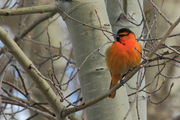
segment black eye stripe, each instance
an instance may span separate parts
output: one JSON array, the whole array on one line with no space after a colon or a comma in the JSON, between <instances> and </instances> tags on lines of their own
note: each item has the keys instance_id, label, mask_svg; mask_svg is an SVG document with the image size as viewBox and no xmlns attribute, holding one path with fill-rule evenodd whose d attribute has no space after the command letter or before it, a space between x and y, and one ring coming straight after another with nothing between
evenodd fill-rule
<instances>
[{"instance_id":1,"label":"black eye stripe","mask_svg":"<svg viewBox=\"0 0 180 120\"><path fill-rule=\"evenodd\" d=\"M129 33L125 34L118 34L117 37L123 37L129 35Z\"/></svg>"},{"instance_id":2,"label":"black eye stripe","mask_svg":"<svg viewBox=\"0 0 180 120\"><path fill-rule=\"evenodd\" d=\"M127 34L120 34L122 35L118 35L118 37L123 37L129 35Z\"/></svg>"},{"instance_id":3,"label":"black eye stripe","mask_svg":"<svg viewBox=\"0 0 180 120\"><path fill-rule=\"evenodd\" d=\"M112 35L115 37L116 41L120 41L122 37L128 36L130 33L134 33L132 31L127 28L121 28L123 29L119 29L117 33L118 34Z\"/></svg>"}]
</instances>

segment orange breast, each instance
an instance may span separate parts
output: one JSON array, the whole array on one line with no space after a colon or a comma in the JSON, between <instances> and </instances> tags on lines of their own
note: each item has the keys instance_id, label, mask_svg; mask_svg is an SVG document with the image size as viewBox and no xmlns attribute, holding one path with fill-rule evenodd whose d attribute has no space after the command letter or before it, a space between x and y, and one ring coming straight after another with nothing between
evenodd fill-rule
<instances>
[{"instance_id":1,"label":"orange breast","mask_svg":"<svg viewBox=\"0 0 180 120\"><path fill-rule=\"evenodd\" d=\"M128 41L124 44L119 43L121 42L115 42L107 49L106 54L106 62L109 69L112 74L121 74L128 71L131 68L137 66L140 62L141 58L141 54L137 51L141 51L142 50L141 46L138 42L134 41Z\"/></svg>"}]
</instances>

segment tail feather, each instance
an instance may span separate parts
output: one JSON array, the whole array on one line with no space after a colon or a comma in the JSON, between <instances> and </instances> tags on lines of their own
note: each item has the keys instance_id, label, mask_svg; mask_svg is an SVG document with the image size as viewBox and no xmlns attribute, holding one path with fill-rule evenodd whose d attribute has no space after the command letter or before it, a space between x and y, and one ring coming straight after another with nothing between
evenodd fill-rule
<instances>
[{"instance_id":1,"label":"tail feather","mask_svg":"<svg viewBox=\"0 0 180 120\"><path fill-rule=\"evenodd\" d=\"M110 89L111 89L115 87L115 86L118 82L121 76L119 75L121 74L114 74L116 75L112 75L112 79L111 82L109 90ZM109 95L109 98L114 98L116 94L116 91L115 91L110 94L112 95Z\"/></svg>"}]
</instances>

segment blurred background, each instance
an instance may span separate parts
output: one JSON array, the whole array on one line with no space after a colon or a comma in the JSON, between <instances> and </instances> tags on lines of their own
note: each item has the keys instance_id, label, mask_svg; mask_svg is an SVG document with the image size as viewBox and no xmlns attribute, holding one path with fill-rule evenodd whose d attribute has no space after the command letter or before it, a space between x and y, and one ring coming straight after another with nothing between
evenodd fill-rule
<instances>
[{"instance_id":1,"label":"blurred background","mask_svg":"<svg viewBox=\"0 0 180 120\"><path fill-rule=\"evenodd\" d=\"M38 19L45 17L49 18L39 24L30 32L25 36L17 40L17 43L26 54L43 74L44 75L52 79L51 85L55 84L58 86L52 88L61 96L64 101L63 103L68 107L77 105L81 103L82 98L81 96L80 85L77 74L78 69L74 57L73 50L69 33L65 23L59 14L46 13L44 14L39 14L15 16L0 16L0 27L2 27L10 34L12 38L17 38L22 35L24 30ZM144 92L151 97L148 101L148 120L180 120L180 77L180 25L178 25L172 33L173 36L168 38L164 46L159 52L167 51L173 54L168 54L164 60L158 59L147 66L146 65L145 72L146 84L150 84ZM45 107L42 109L48 109L47 102L31 79L21 67L19 64L8 51L1 41L0 44L0 79L1 95L6 96L6 94L11 94L21 100L25 98L28 100L29 94L34 100L29 99L33 106L34 101L41 101L37 104L41 104ZM138 39L144 43L146 48L150 49L157 44L157 39L161 38L171 25L158 13L158 10L149 3L149 1L144 0L144 11L149 28L149 30L144 28L142 35L142 37ZM0 107L0 120L29 120L31 119L36 120L45 119L47 118L35 112L30 111L25 107L19 106L18 103L14 102L3 97ZM160 11L173 23L180 15L180 0L154 0L155 3ZM8 8L12 9L29 6L48 4L55 2L54 0L0 0L0 8L4 9ZM85 113L82 111L77 113L78 116L84 118ZM144 36L150 31L151 36L147 40ZM23 89L25 94L20 93L19 89ZM170 90L172 83L175 83L171 90ZM175 48L177 52L173 52Z\"/></svg>"}]
</instances>

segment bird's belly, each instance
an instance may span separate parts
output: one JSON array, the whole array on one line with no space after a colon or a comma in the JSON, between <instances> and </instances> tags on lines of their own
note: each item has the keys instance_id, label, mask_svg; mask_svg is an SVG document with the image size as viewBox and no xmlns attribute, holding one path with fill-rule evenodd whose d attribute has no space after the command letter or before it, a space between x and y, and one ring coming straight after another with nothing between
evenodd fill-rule
<instances>
[{"instance_id":1,"label":"bird's belly","mask_svg":"<svg viewBox=\"0 0 180 120\"><path fill-rule=\"evenodd\" d=\"M115 52L110 53L112 54L109 54L106 60L107 61L107 65L110 70L112 74L122 74L126 72L130 69L138 65L139 63L140 65L141 56L139 52L135 50L127 51L129 50L125 51L118 51L118 53L116 49Z\"/></svg>"},{"instance_id":2,"label":"bird's belly","mask_svg":"<svg viewBox=\"0 0 180 120\"><path fill-rule=\"evenodd\" d=\"M127 51L129 56L129 60L128 65L129 69L134 67L140 64L141 58L141 54L136 50L130 50L132 51Z\"/></svg>"},{"instance_id":3,"label":"bird's belly","mask_svg":"<svg viewBox=\"0 0 180 120\"><path fill-rule=\"evenodd\" d=\"M142 49L140 45L141 44L133 43L132 45L132 42L128 43L125 44L127 45L123 45L117 42L115 42L112 46L107 49L106 54L106 61L107 65L110 70L112 74L122 74L126 72L130 69L140 64L141 59L141 55L139 51L143 50Z\"/></svg>"},{"instance_id":4,"label":"bird's belly","mask_svg":"<svg viewBox=\"0 0 180 120\"><path fill-rule=\"evenodd\" d=\"M109 60L107 60L108 62L107 61L108 67L110 69L111 73L116 74L121 74L127 71L128 69L128 57L126 53L122 52L114 52L114 54L112 54L109 56Z\"/></svg>"}]
</instances>

